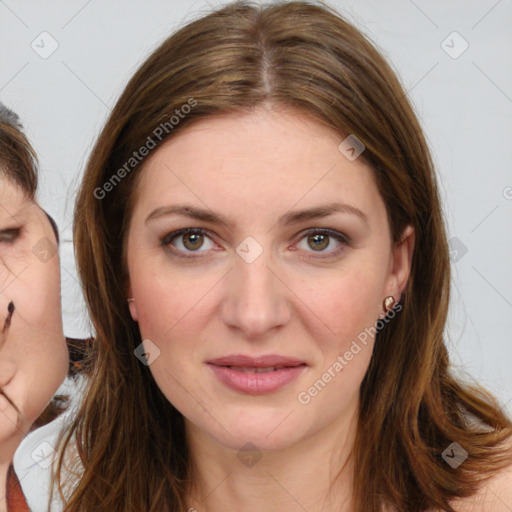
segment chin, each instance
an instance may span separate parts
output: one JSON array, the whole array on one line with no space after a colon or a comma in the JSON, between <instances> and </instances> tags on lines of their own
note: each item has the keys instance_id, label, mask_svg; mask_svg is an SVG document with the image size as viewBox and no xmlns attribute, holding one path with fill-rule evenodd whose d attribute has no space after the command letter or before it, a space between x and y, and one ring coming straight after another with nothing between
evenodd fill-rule
<instances>
[{"instance_id":1,"label":"chin","mask_svg":"<svg viewBox=\"0 0 512 512\"><path fill-rule=\"evenodd\" d=\"M295 444L299 439L290 436L282 437L277 437L268 436L268 432L264 433L245 429L243 431L237 432L230 436L224 432L221 437L216 437L221 433L215 432L214 437L218 443L238 453L245 451L274 452L278 452L286 449Z\"/></svg>"},{"instance_id":2,"label":"chin","mask_svg":"<svg viewBox=\"0 0 512 512\"><path fill-rule=\"evenodd\" d=\"M289 411L277 414L272 410L266 415L260 411L254 411L254 415L245 412L243 419L240 414L226 415L222 418L218 418L220 425L216 422L207 424L194 422L194 429L214 439L220 444L237 452L249 443L262 451L279 451L287 448L300 440L301 433L297 427L296 421L288 421L292 418L286 418Z\"/></svg>"}]
</instances>

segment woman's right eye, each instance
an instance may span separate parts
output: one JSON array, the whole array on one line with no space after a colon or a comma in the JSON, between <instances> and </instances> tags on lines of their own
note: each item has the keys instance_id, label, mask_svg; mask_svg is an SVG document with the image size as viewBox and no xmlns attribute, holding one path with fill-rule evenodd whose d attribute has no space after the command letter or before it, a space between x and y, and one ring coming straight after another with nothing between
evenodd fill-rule
<instances>
[{"instance_id":1,"label":"woman's right eye","mask_svg":"<svg viewBox=\"0 0 512 512\"><path fill-rule=\"evenodd\" d=\"M200 228L185 228L171 233L162 238L160 243L175 255L190 258L196 257L193 253L203 253L210 249L215 245L209 236L207 230ZM210 247L206 242L208 239L210 243Z\"/></svg>"},{"instance_id":2,"label":"woman's right eye","mask_svg":"<svg viewBox=\"0 0 512 512\"><path fill-rule=\"evenodd\" d=\"M10 229L6 229L0 230L0 243L4 242L5 243L12 243L18 238L20 234L21 228L8 228Z\"/></svg>"}]
</instances>

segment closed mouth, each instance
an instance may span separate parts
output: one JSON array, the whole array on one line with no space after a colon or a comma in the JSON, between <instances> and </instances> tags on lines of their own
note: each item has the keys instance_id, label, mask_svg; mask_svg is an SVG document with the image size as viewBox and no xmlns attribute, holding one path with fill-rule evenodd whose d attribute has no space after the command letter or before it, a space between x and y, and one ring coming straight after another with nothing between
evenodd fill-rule
<instances>
[{"instance_id":1,"label":"closed mouth","mask_svg":"<svg viewBox=\"0 0 512 512\"><path fill-rule=\"evenodd\" d=\"M290 368L294 368L298 366L306 366L303 364L297 364L299 365L287 366L271 366L267 367L253 366L243 366L221 365L215 365L217 366L226 367L232 369L230 370L246 373L266 373Z\"/></svg>"}]
</instances>

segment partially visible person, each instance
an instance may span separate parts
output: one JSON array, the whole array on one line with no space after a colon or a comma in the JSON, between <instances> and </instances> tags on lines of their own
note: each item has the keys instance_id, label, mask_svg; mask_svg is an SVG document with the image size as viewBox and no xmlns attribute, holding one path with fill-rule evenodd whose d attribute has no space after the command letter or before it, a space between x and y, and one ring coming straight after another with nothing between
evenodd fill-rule
<instances>
[{"instance_id":1,"label":"partially visible person","mask_svg":"<svg viewBox=\"0 0 512 512\"><path fill-rule=\"evenodd\" d=\"M58 249L58 234L55 223L38 204L35 198L38 180L36 155L23 132L17 115L0 103L0 512L29 510L19 484L19 480L13 469L12 460L16 450L30 430L48 421L62 411L63 405L52 397L63 381L68 371L69 356L61 320L60 273Z\"/></svg>"}]
</instances>

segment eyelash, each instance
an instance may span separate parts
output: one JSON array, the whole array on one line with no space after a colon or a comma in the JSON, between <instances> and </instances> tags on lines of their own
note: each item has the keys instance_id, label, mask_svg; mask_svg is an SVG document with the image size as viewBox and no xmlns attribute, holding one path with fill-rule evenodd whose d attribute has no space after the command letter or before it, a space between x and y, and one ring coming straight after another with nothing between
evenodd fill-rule
<instances>
[{"instance_id":1,"label":"eyelash","mask_svg":"<svg viewBox=\"0 0 512 512\"><path fill-rule=\"evenodd\" d=\"M187 234L191 234L207 236L210 238L208 230L201 228L185 228L170 233L164 236L160 241L161 245L169 250L172 255L179 257L193 259L202 256L189 256L184 254L192 254L195 252L199 253L208 251L184 251L174 248L171 243L174 239ZM327 256L316 256L314 257L325 258L332 257L337 255L345 248L344 246L349 245L349 238L341 232L326 228L311 228L301 233L299 240L300 241L306 237L319 234L322 235L327 235L341 243L342 243L342 246L336 249L326 252ZM321 254L325 251L307 251L310 252Z\"/></svg>"},{"instance_id":2,"label":"eyelash","mask_svg":"<svg viewBox=\"0 0 512 512\"><path fill-rule=\"evenodd\" d=\"M8 229L0 230L0 243L3 242L10 244L17 240L20 234L21 230L21 228L10 228Z\"/></svg>"}]
</instances>

